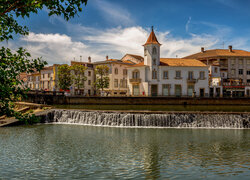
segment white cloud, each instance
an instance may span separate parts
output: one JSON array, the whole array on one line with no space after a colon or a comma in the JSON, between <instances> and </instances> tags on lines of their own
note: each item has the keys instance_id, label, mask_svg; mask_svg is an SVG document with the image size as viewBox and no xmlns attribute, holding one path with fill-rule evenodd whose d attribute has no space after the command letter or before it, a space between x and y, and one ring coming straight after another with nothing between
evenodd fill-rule
<instances>
[{"instance_id":1,"label":"white cloud","mask_svg":"<svg viewBox=\"0 0 250 180\"><path fill-rule=\"evenodd\" d=\"M95 6L98 9L102 12L102 16L104 17L106 21L108 21L113 24L118 25L126 25L124 26L132 25L134 24L134 20L131 18L131 14L125 9L119 5L112 2L112 3L109 2L105 0L94 0Z\"/></svg>"},{"instance_id":2,"label":"white cloud","mask_svg":"<svg viewBox=\"0 0 250 180\"><path fill-rule=\"evenodd\" d=\"M150 32L150 29L145 29L139 26L128 27L126 28L119 27L110 29L102 30L89 27L85 27L79 24L72 24L67 23L68 28L76 27L84 31L78 31L75 33L73 38L65 34L41 34L43 33L36 34L32 32L27 36L23 37L18 41L14 43L13 41L9 42L9 47L13 49L20 46L27 48L31 54L35 57L43 56L43 59L49 62L49 64L58 63L64 63L74 59L74 57L78 60L81 55L86 62L88 56L92 57L93 61L97 61L104 60L107 54L111 58L120 58L127 53L131 53L141 55L143 55L143 45L146 41ZM200 47L211 48L220 48L223 41L223 37L230 32L225 26L225 28L209 25L215 29L211 34L193 34L189 33L189 36L185 38L173 36L170 31L155 31L159 41L162 44L161 49L161 57L179 57L183 57L200 51ZM247 50L250 38L240 37L226 41L227 45L232 44L236 48L245 49ZM222 30L224 34L222 34L220 30Z\"/></svg>"}]
</instances>

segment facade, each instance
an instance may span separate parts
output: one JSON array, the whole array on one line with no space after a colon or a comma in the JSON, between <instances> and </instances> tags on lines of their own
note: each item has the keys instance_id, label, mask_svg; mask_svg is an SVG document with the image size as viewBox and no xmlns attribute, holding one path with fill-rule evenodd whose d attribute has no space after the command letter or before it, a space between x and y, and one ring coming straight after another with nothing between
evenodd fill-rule
<instances>
[{"instance_id":1,"label":"facade","mask_svg":"<svg viewBox=\"0 0 250 180\"><path fill-rule=\"evenodd\" d=\"M92 64L91 61L91 57L89 57L88 60L88 62L83 62L71 61L71 65L72 65L76 64L85 66L87 68L84 73L85 73L84 76L86 77L86 81L84 81L84 85L81 89L80 87L80 94L84 95L88 95L90 96L94 95L95 91L94 93L94 88L93 84L95 79L94 68L93 62ZM72 94L76 94L74 93L78 90L76 86L74 84L72 87ZM72 73L74 73L73 71Z\"/></svg>"},{"instance_id":2,"label":"facade","mask_svg":"<svg viewBox=\"0 0 250 180\"><path fill-rule=\"evenodd\" d=\"M228 49L218 49L206 50L202 47L200 52L183 58L195 58L208 65L218 64L220 69L220 76L222 80L223 94L223 96L227 97L234 97L249 96L249 92L248 89L250 89L250 52L242 50L236 50L231 46L230 45Z\"/></svg>"},{"instance_id":3,"label":"facade","mask_svg":"<svg viewBox=\"0 0 250 180\"><path fill-rule=\"evenodd\" d=\"M97 65L107 65L109 68L109 77L110 81L109 84L109 88L104 89L104 90L108 95L113 96L122 96L127 95L128 91L127 84L127 67L128 67L135 64L133 61L129 60L129 58L123 59L125 60L109 59L108 56L107 56L105 61L101 61L93 63L95 68Z\"/></svg>"},{"instance_id":4,"label":"facade","mask_svg":"<svg viewBox=\"0 0 250 180\"><path fill-rule=\"evenodd\" d=\"M49 66L42 69L40 73L41 73L40 84L40 88L41 90L50 91L58 91L59 89L58 81L58 77L57 73L58 71L58 67L59 65L57 64L52 65L54 66Z\"/></svg>"},{"instance_id":5,"label":"facade","mask_svg":"<svg viewBox=\"0 0 250 180\"><path fill-rule=\"evenodd\" d=\"M28 89L29 88L32 90L40 90L40 85L41 85L40 81L41 75L39 72L34 72L36 73L32 73L27 75L28 81L27 80L28 85Z\"/></svg>"},{"instance_id":6,"label":"facade","mask_svg":"<svg viewBox=\"0 0 250 180\"><path fill-rule=\"evenodd\" d=\"M128 71L128 87L129 95L134 96L179 96L177 97L186 96L199 96L204 97L209 95L208 82L208 66L201 62L195 59L166 58L160 58L160 47L161 45L158 41L152 28L152 31L147 41L144 45L144 61L138 64L127 67Z\"/></svg>"}]
</instances>

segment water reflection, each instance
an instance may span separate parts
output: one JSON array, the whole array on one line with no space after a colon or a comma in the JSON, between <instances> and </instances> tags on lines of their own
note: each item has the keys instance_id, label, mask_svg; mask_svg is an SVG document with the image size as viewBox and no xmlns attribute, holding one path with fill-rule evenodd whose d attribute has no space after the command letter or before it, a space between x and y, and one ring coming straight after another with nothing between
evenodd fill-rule
<instances>
[{"instance_id":1,"label":"water reflection","mask_svg":"<svg viewBox=\"0 0 250 180\"><path fill-rule=\"evenodd\" d=\"M203 129L145 129L92 127L71 125L38 125L36 126L29 126L5 128L0 130L0 177L4 179L9 178L36 179L40 178L55 179L68 179L77 178L98 179L102 178L107 179L153 179L178 178L182 179L219 178L235 178L246 179L250 174L250 152L249 148L250 130L225 130Z\"/></svg>"}]
</instances>

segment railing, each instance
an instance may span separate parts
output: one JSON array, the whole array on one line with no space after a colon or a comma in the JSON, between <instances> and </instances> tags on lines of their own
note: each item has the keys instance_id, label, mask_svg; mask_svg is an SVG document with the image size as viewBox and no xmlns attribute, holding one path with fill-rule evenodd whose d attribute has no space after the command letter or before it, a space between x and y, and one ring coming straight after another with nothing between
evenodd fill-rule
<instances>
[{"instance_id":1,"label":"railing","mask_svg":"<svg viewBox=\"0 0 250 180\"><path fill-rule=\"evenodd\" d=\"M130 83L141 83L141 79L139 78L134 79L133 77L133 79L129 79Z\"/></svg>"},{"instance_id":2,"label":"railing","mask_svg":"<svg viewBox=\"0 0 250 180\"><path fill-rule=\"evenodd\" d=\"M188 78L187 81L187 83L196 83L197 81L197 79L193 78Z\"/></svg>"},{"instance_id":3,"label":"railing","mask_svg":"<svg viewBox=\"0 0 250 180\"><path fill-rule=\"evenodd\" d=\"M246 83L234 82L223 82L223 86L250 86L250 83Z\"/></svg>"}]
</instances>

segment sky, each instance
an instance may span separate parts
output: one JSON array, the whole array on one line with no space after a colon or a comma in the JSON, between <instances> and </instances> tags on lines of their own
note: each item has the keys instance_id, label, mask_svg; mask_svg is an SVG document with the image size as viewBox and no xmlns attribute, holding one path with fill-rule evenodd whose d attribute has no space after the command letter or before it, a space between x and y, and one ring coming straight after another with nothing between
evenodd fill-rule
<instances>
[{"instance_id":1,"label":"sky","mask_svg":"<svg viewBox=\"0 0 250 180\"><path fill-rule=\"evenodd\" d=\"M158 40L161 44L161 58L182 57L199 52L201 47L205 47L205 49L222 49L232 45L234 49L241 49L250 51L250 0L88 0L87 6L83 8L83 12L79 13L77 17L68 21L59 16L53 16L49 17L46 9L41 10L38 14L31 14L30 18L22 19L18 19L19 23L28 27L30 32L28 36L15 36L14 39L0 44L5 45L14 50L20 47L24 47L31 53L33 58L41 57L50 64L55 64L70 63L71 60L79 60L82 55L82 61L87 61L88 56L91 56L92 61L104 61L107 54L109 58L120 59L127 53L140 55L143 56L143 45L146 41L153 25Z\"/></svg>"}]
</instances>

